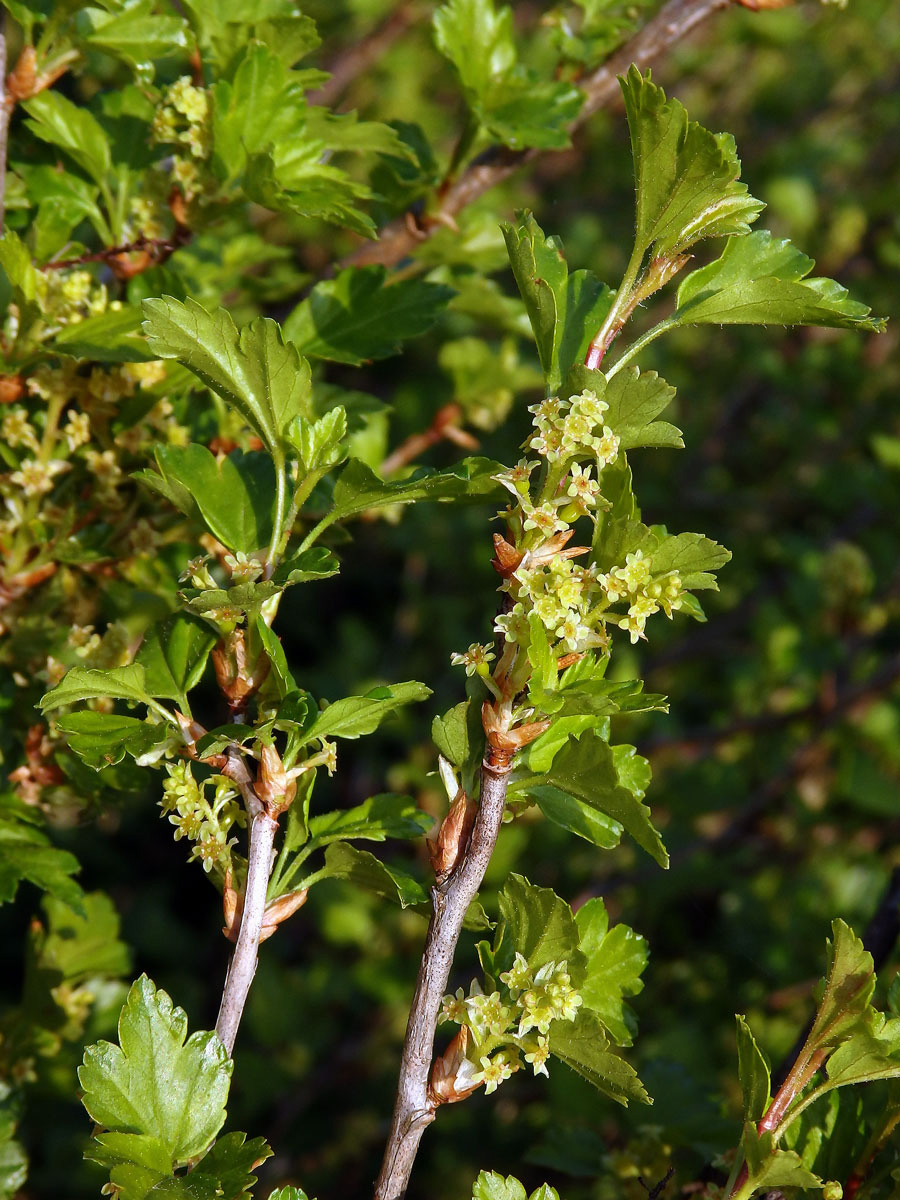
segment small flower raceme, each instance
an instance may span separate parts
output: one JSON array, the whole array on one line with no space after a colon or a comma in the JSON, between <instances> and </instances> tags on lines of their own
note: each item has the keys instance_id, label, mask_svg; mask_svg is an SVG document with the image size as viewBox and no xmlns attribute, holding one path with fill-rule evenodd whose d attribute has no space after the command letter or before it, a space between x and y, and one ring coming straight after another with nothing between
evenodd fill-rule
<instances>
[{"instance_id":1,"label":"small flower raceme","mask_svg":"<svg viewBox=\"0 0 900 1200\"><path fill-rule=\"evenodd\" d=\"M439 1020L460 1025L467 1033L464 1043L465 1056L457 1064L454 1085L456 1092L466 1092L483 1083L488 1095L523 1065L522 1061L531 1066L534 1074L548 1074L546 1063L550 1051L551 1027L555 1021L574 1021L582 1002L581 994L572 986L566 962L547 962L534 972L524 957L518 952L510 969L499 976L504 989L485 994L474 979L467 995L462 988L444 998Z\"/></svg>"},{"instance_id":2,"label":"small flower raceme","mask_svg":"<svg viewBox=\"0 0 900 1200\"><path fill-rule=\"evenodd\" d=\"M215 868L224 874L231 866L231 848L238 843L236 838L227 838L232 826L246 824L246 814L237 799L237 793L226 779L216 776L204 781L198 781L194 778L189 761L166 763L167 777L163 784L163 797L159 804L163 812L175 827L175 841L186 838L194 844L188 861L199 860L207 874ZM211 802L207 797L206 791L211 784L214 790Z\"/></svg>"}]
</instances>

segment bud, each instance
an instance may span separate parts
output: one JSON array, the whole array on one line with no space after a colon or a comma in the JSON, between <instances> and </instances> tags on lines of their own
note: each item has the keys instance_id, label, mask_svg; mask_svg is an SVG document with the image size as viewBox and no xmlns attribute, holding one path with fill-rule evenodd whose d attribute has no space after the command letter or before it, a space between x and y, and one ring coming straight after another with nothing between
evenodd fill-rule
<instances>
[{"instance_id":1,"label":"bud","mask_svg":"<svg viewBox=\"0 0 900 1200\"><path fill-rule=\"evenodd\" d=\"M296 795L296 770L288 771L284 767L280 754L274 745L261 745L259 753L259 766L254 791L267 811L287 809Z\"/></svg>"},{"instance_id":2,"label":"bud","mask_svg":"<svg viewBox=\"0 0 900 1200\"><path fill-rule=\"evenodd\" d=\"M25 393L25 385L24 381L20 375L0 375L0 405L13 403L21 399Z\"/></svg>"},{"instance_id":3,"label":"bud","mask_svg":"<svg viewBox=\"0 0 900 1200\"><path fill-rule=\"evenodd\" d=\"M28 45L22 49L15 67L6 80L7 103L10 107L22 100L30 98L40 89L36 87L37 79L37 73L36 69L37 57L35 47Z\"/></svg>"},{"instance_id":4,"label":"bud","mask_svg":"<svg viewBox=\"0 0 900 1200\"><path fill-rule=\"evenodd\" d=\"M467 1062L466 1051L468 1046L469 1028L463 1025L442 1055L434 1060L428 1091L428 1099L432 1106L436 1107L442 1104L458 1102L466 1098L482 1084L480 1079L474 1083L464 1083L457 1078Z\"/></svg>"},{"instance_id":5,"label":"bud","mask_svg":"<svg viewBox=\"0 0 900 1200\"><path fill-rule=\"evenodd\" d=\"M235 629L216 646L211 655L219 687L233 711L243 709L249 699L259 688L269 673L269 658L262 653L252 667L247 663L246 647L243 630Z\"/></svg>"},{"instance_id":6,"label":"bud","mask_svg":"<svg viewBox=\"0 0 900 1200\"><path fill-rule=\"evenodd\" d=\"M509 578L523 561L523 554L499 534L494 533L493 540L495 555L491 562L496 572L504 578Z\"/></svg>"},{"instance_id":7,"label":"bud","mask_svg":"<svg viewBox=\"0 0 900 1200\"><path fill-rule=\"evenodd\" d=\"M467 845L477 810L476 806L467 796L464 790L460 787L440 827L437 838L428 840L431 862L438 883L443 883L452 873Z\"/></svg>"},{"instance_id":8,"label":"bud","mask_svg":"<svg viewBox=\"0 0 900 1200\"><path fill-rule=\"evenodd\" d=\"M490 701L485 701L482 707L482 723L490 748L510 757L538 737L549 728L551 721L546 719L521 725L514 729L509 729Z\"/></svg>"},{"instance_id":9,"label":"bud","mask_svg":"<svg viewBox=\"0 0 900 1200\"><path fill-rule=\"evenodd\" d=\"M843 1188L840 1182L836 1181L828 1181L824 1186L822 1193L822 1200L842 1200L843 1194Z\"/></svg>"},{"instance_id":10,"label":"bud","mask_svg":"<svg viewBox=\"0 0 900 1200\"><path fill-rule=\"evenodd\" d=\"M263 942L273 935L279 924L285 921L303 906L308 896L308 889L304 888L301 890L283 895L270 902L266 908L259 940Z\"/></svg>"},{"instance_id":11,"label":"bud","mask_svg":"<svg viewBox=\"0 0 900 1200\"><path fill-rule=\"evenodd\" d=\"M279 925L285 921L305 903L309 890L305 888L276 898L268 904L265 911L259 939L260 943L272 936ZM229 941L236 942L238 937L243 909L243 895L235 891L232 885L232 874L230 869L226 872L223 893L223 910L225 921L222 932Z\"/></svg>"}]
</instances>

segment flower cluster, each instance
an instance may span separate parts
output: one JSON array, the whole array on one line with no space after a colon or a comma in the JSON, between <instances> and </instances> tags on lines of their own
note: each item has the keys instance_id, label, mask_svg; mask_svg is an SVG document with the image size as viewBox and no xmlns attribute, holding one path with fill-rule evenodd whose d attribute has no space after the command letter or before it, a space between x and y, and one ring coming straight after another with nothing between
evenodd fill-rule
<instances>
[{"instance_id":1,"label":"flower cluster","mask_svg":"<svg viewBox=\"0 0 900 1200\"><path fill-rule=\"evenodd\" d=\"M188 155L175 155L172 164L172 172L186 197L190 199L203 190L200 166L210 157L212 146L211 104L209 92L192 84L190 77L182 76L168 88L162 104L155 113L152 125L152 138L157 143L174 144L185 149Z\"/></svg>"},{"instance_id":2,"label":"flower cluster","mask_svg":"<svg viewBox=\"0 0 900 1200\"><path fill-rule=\"evenodd\" d=\"M555 397L548 398L528 410L535 414L535 431L526 444L551 463L562 462L589 454L596 459L598 470L614 462L618 456L619 440L608 425L602 424L609 405L598 397L594 391L586 390L566 400Z\"/></svg>"},{"instance_id":3,"label":"flower cluster","mask_svg":"<svg viewBox=\"0 0 900 1200\"><path fill-rule=\"evenodd\" d=\"M589 553L588 546L571 546L572 524L585 515L595 523L599 512L610 507L603 495L603 471L618 460L620 439L605 421L610 406L591 389L565 399L551 396L529 410L534 413L534 430L525 445L538 459L525 459L495 477L514 497L504 514L515 544L506 543L503 590L511 597L494 624L505 645L530 645L534 634L528 618L535 613L558 656L609 650L608 625L621 627L634 643L645 634L647 617L661 610L669 616L683 604L682 582L676 571L653 574L652 557L638 550L603 575L594 565L580 565L576 560ZM467 656L453 656L471 673L475 669Z\"/></svg>"},{"instance_id":4,"label":"flower cluster","mask_svg":"<svg viewBox=\"0 0 900 1200\"><path fill-rule=\"evenodd\" d=\"M193 777L190 762L182 761L166 765L167 777L163 784L163 799L159 802L163 812L175 827L175 841L186 838L194 844L188 861L200 860L207 873L215 868L223 873L231 867L231 848L238 843L236 838L227 838L232 826L246 824L246 814L236 798L237 794L226 779L217 776L200 782ZM213 785L213 796L211 802L206 796L209 785Z\"/></svg>"},{"instance_id":5,"label":"flower cluster","mask_svg":"<svg viewBox=\"0 0 900 1200\"><path fill-rule=\"evenodd\" d=\"M485 994L474 980L467 996L461 987L455 994L444 997L440 1020L464 1026L470 1035L466 1042L467 1056L457 1071L454 1086L458 1092L484 1084L486 1093L491 1093L526 1062L536 1074L549 1075L546 1064L550 1049L550 1030L554 1021L575 1021L583 997L572 986L566 962L548 962L534 972L521 954L517 952L512 968L499 976L505 990Z\"/></svg>"},{"instance_id":6,"label":"flower cluster","mask_svg":"<svg viewBox=\"0 0 900 1200\"><path fill-rule=\"evenodd\" d=\"M671 571L657 578L652 577L652 559L639 550L627 555L625 565L598 577L598 581L611 605L624 599L629 605L627 615L606 618L614 621L629 632L632 644L645 635L644 630L648 617L662 609L669 618L684 604L681 579L677 571Z\"/></svg>"}]
</instances>

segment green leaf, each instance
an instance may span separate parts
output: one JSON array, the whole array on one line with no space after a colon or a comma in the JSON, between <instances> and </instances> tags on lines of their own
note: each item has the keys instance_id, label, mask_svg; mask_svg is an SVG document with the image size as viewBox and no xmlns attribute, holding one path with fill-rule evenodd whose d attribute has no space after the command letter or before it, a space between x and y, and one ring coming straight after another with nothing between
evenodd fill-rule
<instances>
[{"instance_id":1,"label":"green leaf","mask_svg":"<svg viewBox=\"0 0 900 1200\"><path fill-rule=\"evenodd\" d=\"M110 363L139 362L151 361L154 357L149 352L141 331L141 315L137 308L127 305L117 310L111 310L65 327L54 336L52 346L57 352L69 357Z\"/></svg>"},{"instance_id":2,"label":"green leaf","mask_svg":"<svg viewBox=\"0 0 900 1200\"><path fill-rule=\"evenodd\" d=\"M212 1197L235 1198L250 1191L257 1181L255 1170L274 1153L262 1136L248 1140L243 1132L232 1132L218 1138L209 1151L193 1169L189 1177L191 1183L198 1181L211 1184Z\"/></svg>"},{"instance_id":3,"label":"green leaf","mask_svg":"<svg viewBox=\"0 0 900 1200\"><path fill-rule=\"evenodd\" d=\"M738 1057L738 1069L743 1099L743 1111L745 1120L758 1124L767 1109L771 1093L771 1081L768 1063L760 1050L744 1017L736 1014Z\"/></svg>"},{"instance_id":4,"label":"green leaf","mask_svg":"<svg viewBox=\"0 0 900 1200\"><path fill-rule=\"evenodd\" d=\"M575 363L582 361L592 337L603 322L612 302L613 292L587 271L577 271L570 277L559 238L545 236L530 213L519 213L516 224L502 224L511 266L533 330L540 360L549 392L556 392Z\"/></svg>"},{"instance_id":5,"label":"green leaf","mask_svg":"<svg viewBox=\"0 0 900 1200\"><path fill-rule=\"evenodd\" d=\"M226 1196L236 1200L247 1193L257 1180L253 1166L272 1156L272 1151L262 1137L247 1141L244 1133L231 1133L219 1138L188 1175L173 1176L171 1161L164 1146L155 1138L135 1134L107 1133L97 1136L84 1154L87 1158L111 1168L109 1181L121 1191L122 1200L144 1200L148 1197L163 1200L219 1200Z\"/></svg>"},{"instance_id":6,"label":"green leaf","mask_svg":"<svg viewBox=\"0 0 900 1200\"><path fill-rule=\"evenodd\" d=\"M432 326L455 293L448 287L418 279L405 279L386 285L386 268L372 266L342 270L335 278L316 285L308 297L294 309L284 324L284 334L304 355L356 365L369 360L385 358L399 352L403 341L423 333Z\"/></svg>"},{"instance_id":7,"label":"green leaf","mask_svg":"<svg viewBox=\"0 0 900 1200\"><path fill-rule=\"evenodd\" d=\"M81 869L78 860L69 852L56 848L41 830L20 820L0 814L0 904L14 900L20 881L25 880L56 897L77 911L83 911L84 892L71 876Z\"/></svg>"},{"instance_id":8,"label":"green leaf","mask_svg":"<svg viewBox=\"0 0 900 1200\"><path fill-rule=\"evenodd\" d=\"M511 1176L505 1178L494 1172L481 1172L478 1177L473 1187L472 1200L526 1200L527 1194L525 1188L518 1180Z\"/></svg>"},{"instance_id":9,"label":"green leaf","mask_svg":"<svg viewBox=\"0 0 900 1200\"><path fill-rule=\"evenodd\" d=\"M839 1087L876 1080L900 1077L900 1018L887 1018L881 1013L871 1010L866 1027L855 1030L836 1048L827 1061L826 1069L829 1087Z\"/></svg>"},{"instance_id":10,"label":"green leaf","mask_svg":"<svg viewBox=\"0 0 900 1200\"><path fill-rule=\"evenodd\" d=\"M0 1199L11 1200L26 1181L28 1160L22 1145L14 1136L16 1129L18 1110L17 1098L7 1083L0 1081Z\"/></svg>"},{"instance_id":11,"label":"green leaf","mask_svg":"<svg viewBox=\"0 0 900 1200\"><path fill-rule=\"evenodd\" d=\"M339 841L328 846L325 856L324 876L344 880L399 904L403 908L428 904L428 894L419 882L399 867L383 863L372 854L354 847L343 841Z\"/></svg>"},{"instance_id":12,"label":"green leaf","mask_svg":"<svg viewBox=\"0 0 900 1200\"><path fill-rule=\"evenodd\" d=\"M617 1045L630 1046L636 1029L636 1019L623 997L637 995L644 987L640 977L648 962L647 941L626 925L619 923L610 928L608 915L602 899L594 898L582 905L575 917L579 935L579 947L587 961L585 980L579 987L585 1008L595 1012Z\"/></svg>"},{"instance_id":13,"label":"green leaf","mask_svg":"<svg viewBox=\"0 0 900 1200\"><path fill-rule=\"evenodd\" d=\"M872 957L846 923L837 918L832 924L833 938L826 943L828 964L822 998L806 1044L809 1049L835 1047L851 1033L862 1025L869 1011L869 1006L876 982Z\"/></svg>"},{"instance_id":14,"label":"green leaf","mask_svg":"<svg viewBox=\"0 0 900 1200\"><path fill-rule=\"evenodd\" d=\"M682 432L672 425L655 419L671 402L675 395L675 390L653 371L641 372L637 366L624 368L607 382L601 372L577 366L570 372L566 385L573 394L590 388L609 406L603 420L619 438L621 450L643 447L664 447L683 448ZM608 475L604 470L604 485Z\"/></svg>"},{"instance_id":15,"label":"green leaf","mask_svg":"<svg viewBox=\"0 0 900 1200\"><path fill-rule=\"evenodd\" d=\"M92 978L120 978L130 971L130 949L119 937L121 920L110 897L101 892L92 892L83 896L82 912L77 912L57 897L45 896L42 905L47 918L47 928L38 935L35 948L41 967L59 972L64 982L77 986Z\"/></svg>"},{"instance_id":16,"label":"green leaf","mask_svg":"<svg viewBox=\"0 0 900 1200\"><path fill-rule=\"evenodd\" d=\"M204 672L209 654L217 640L217 634L206 622L186 613L177 613L151 626L145 635L135 660L144 670L144 687L152 697L176 700L184 711L186 704L186 694L198 685Z\"/></svg>"},{"instance_id":17,"label":"green leaf","mask_svg":"<svg viewBox=\"0 0 900 1200\"><path fill-rule=\"evenodd\" d=\"M666 101L665 93L633 66L621 80L634 158L636 201L635 250L644 254L652 245L654 258L673 258L704 238L746 234L764 206L748 194L747 186L738 182L741 167L730 135L715 135L689 119L684 108L677 100Z\"/></svg>"},{"instance_id":18,"label":"green leaf","mask_svg":"<svg viewBox=\"0 0 900 1200\"><path fill-rule=\"evenodd\" d=\"M326 579L338 573L340 568L338 560L331 551L323 547L314 547L282 560L273 575L273 582L284 587L291 586L301 583Z\"/></svg>"},{"instance_id":19,"label":"green leaf","mask_svg":"<svg viewBox=\"0 0 900 1200\"><path fill-rule=\"evenodd\" d=\"M794 247L788 240L775 238L767 231L759 230L745 238L729 240L721 256L709 265L693 272L684 279L677 293L677 307L672 319L676 324L747 324L814 325L884 331L885 319L869 317L870 307L849 298L847 290L833 280L825 278L808 278L815 265L813 260Z\"/></svg>"},{"instance_id":20,"label":"green leaf","mask_svg":"<svg viewBox=\"0 0 900 1200\"><path fill-rule=\"evenodd\" d=\"M587 731L577 739L570 739L555 757L549 771L523 785L550 784L618 822L662 867L668 866L668 857L659 835L652 823L649 809L642 802L644 791L640 783L646 767L637 772L633 748L615 748L620 752L618 763L611 747L592 731Z\"/></svg>"},{"instance_id":21,"label":"green leaf","mask_svg":"<svg viewBox=\"0 0 900 1200\"><path fill-rule=\"evenodd\" d=\"M104 186L111 167L110 145L106 133L86 108L74 104L57 91L45 90L22 103L31 118L27 123L32 132L41 139L64 150L75 163L100 185Z\"/></svg>"},{"instance_id":22,"label":"green leaf","mask_svg":"<svg viewBox=\"0 0 900 1200\"><path fill-rule=\"evenodd\" d=\"M297 691L297 684L291 672L279 637L271 629L260 615L256 619L256 630L270 663L277 688L279 700L283 700L289 694Z\"/></svg>"},{"instance_id":23,"label":"green leaf","mask_svg":"<svg viewBox=\"0 0 900 1200\"><path fill-rule=\"evenodd\" d=\"M169 727L158 724L150 724L137 718L116 714L84 710L62 715L57 720L57 727L65 735L68 746L85 764L97 771L120 762L128 755L136 759L149 752L151 748L165 741Z\"/></svg>"},{"instance_id":24,"label":"green leaf","mask_svg":"<svg viewBox=\"0 0 900 1200\"><path fill-rule=\"evenodd\" d=\"M451 764L459 769L462 785L469 794L473 793L476 774L480 768L484 751L485 741L480 712L482 704L471 694L480 685L469 679L466 686L470 693L466 700L457 705L442 716L435 717L431 728L432 738L437 749Z\"/></svg>"},{"instance_id":25,"label":"green leaf","mask_svg":"<svg viewBox=\"0 0 900 1200\"><path fill-rule=\"evenodd\" d=\"M510 148L536 147L561 148L568 144L567 126L579 112L584 98L580 90L569 83L546 81L519 63L513 36L512 10L505 6L497 10L491 0L451 0L435 13L434 23L437 48L452 62L462 83L468 105L480 126Z\"/></svg>"},{"instance_id":26,"label":"green leaf","mask_svg":"<svg viewBox=\"0 0 900 1200\"><path fill-rule=\"evenodd\" d=\"M535 886L522 876L512 872L503 886L498 901L500 912L506 924L506 935L511 949L523 955L533 972L550 961L568 963L569 972L577 987L583 977L584 961L578 947L579 938L576 924L570 906L550 889Z\"/></svg>"},{"instance_id":27,"label":"green leaf","mask_svg":"<svg viewBox=\"0 0 900 1200\"><path fill-rule=\"evenodd\" d=\"M334 490L334 507L328 515L330 523L373 508L419 501L479 500L497 494L499 486L492 477L503 468L492 460L476 457L464 459L454 467L444 471L422 468L407 479L396 482L384 481L366 465L357 459L351 459L340 475Z\"/></svg>"},{"instance_id":28,"label":"green leaf","mask_svg":"<svg viewBox=\"0 0 900 1200\"><path fill-rule=\"evenodd\" d=\"M810 1188L822 1188L822 1180L808 1169L794 1151L776 1149L772 1132L759 1135L753 1122L745 1123L741 1146L755 1189L766 1190L785 1187Z\"/></svg>"},{"instance_id":29,"label":"green leaf","mask_svg":"<svg viewBox=\"0 0 900 1200\"><path fill-rule=\"evenodd\" d=\"M270 1193L268 1200L309 1200L308 1196L302 1189L292 1186L288 1186L277 1190Z\"/></svg>"},{"instance_id":30,"label":"green leaf","mask_svg":"<svg viewBox=\"0 0 900 1200\"><path fill-rule=\"evenodd\" d=\"M133 69L141 80L145 82L153 79L153 60L186 50L189 44L189 26L180 17L154 12L154 0L138 0L116 14L95 8L82 9L78 19L79 36L89 44L123 61Z\"/></svg>"},{"instance_id":31,"label":"green leaf","mask_svg":"<svg viewBox=\"0 0 900 1200\"><path fill-rule=\"evenodd\" d=\"M229 314L222 308L211 314L190 297L184 304L171 297L143 301L149 349L158 357L177 359L237 410L245 421L254 429L277 461L284 457L288 428L297 416L311 417L310 398L311 388L309 367L291 343L286 343L277 322L261 317L239 332Z\"/></svg>"},{"instance_id":32,"label":"green leaf","mask_svg":"<svg viewBox=\"0 0 900 1200\"><path fill-rule=\"evenodd\" d=\"M220 460L204 446L192 443L186 446L157 446L155 454L160 476L148 471L137 472L137 478L162 494L189 516L197 514L213 535L231 550L250 554L267 545L271 538L276 496L276 481L272 458L266 453L234 451Z\"/></svg>"},{"instance_id":33,"label":"green leaf","mask_svg":"<svg viewBox=\"0 0 900 1200\"><path fill-rule=\"evenodd\" d=\"M431 693L431 689L420 683L411 681L374 689L365 696L345 698L334 702L323 709L305 733L305 741L328 737L356 738L374 731L386 717L404 705L426 699Z\"/></svg>"},{"instance_id":34,"label":"green leaf","mask_svg":"<svg viewBox=\"0 0 900 1200\"><path fill-rule=\"evenodd\" d=\"M723 547L702 535L694 533L684 533L676 535L667 536L651 552L653 576L675 570L679 573L684 587L693 589L718 588L712 573L730 561L731 553Z\"/></svg>"},{"instance_id":35,"label":"green leaf","mask_svg":"<svg viewBox=\"0 0 900 1200\"><path fill-rule=\"evenodd\" d=\"M550 1052L602 1092L626 1107L630 1101L652 1103L636 1073L625 1060L611 1050L602 1024L596 1014L582 1009L574 1022L554 1021L550 1034Z\"/></svg>"},{"instance_id":36,"label":"green leaf","mask_svg":"<svg viewBox=\"0 0 900 1200\"><path fill-rule=\"evenodd\" d=\"M186 1039L187 1017L183 1010L173 1006L170 997L143 975L131 987L119 1020L119 1046L103 1041L88 1047L78 1075L85 1107L94 1121L114 1132L137 1133L154 1137L164 1146L173 1165L183 1165L190 1159L204 1153L224 1122L232 1065L225 1048L213 1032L196 1032Z\"/></svg>"},{"instance_id":37,"label":"green leaf","mask_svg":"<svg viewBox=\"0 0 900 1200\"><path fill-rule=\"evenodd\" d=\"M106 698L123 699L133 703L146 703L152 698L145 685L144 667L137 663L107 670L78 667L71 667L58 685L40 699L40 708L45 712L67 705L90 699Z\"/></svg>"},{"instance_id":38,"label":"green leaf","mask_svg":"<svg viewBox=\"0 0 900 1200\"><path fill-rule=\"evenodd\" d=\"M383 842L388 838L417 838L434 824L434 818L417 807L410 797L387 793L377 795L350 809L334 811L311 818L308 824L310 839L321 845L340 840L361 839Z\"/></svg>"},{"instance_id":39,"label":"green leaf","mask_svg":"<svg viewBox=\"0 0 900 1200\"><path fill-rule=\"evenodd\" d=\"M537 804L544 816L561 827L603 849L612 849L620 843L622 826L593 807L551 785L538 785L527 788L527 793Z\"/></svg>"}]
</instances>

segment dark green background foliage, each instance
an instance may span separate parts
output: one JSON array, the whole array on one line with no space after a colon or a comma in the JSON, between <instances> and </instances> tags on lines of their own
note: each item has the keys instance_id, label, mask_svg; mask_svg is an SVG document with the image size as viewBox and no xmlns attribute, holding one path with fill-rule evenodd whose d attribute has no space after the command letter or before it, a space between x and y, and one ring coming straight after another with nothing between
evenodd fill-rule
<instances>
[{"instance_id":1,"label":"dark green background foliage","mask_svg":"<svg viewBox=\"0 0 900 1200\"><path fill-rule=\"evenodd\" d=\"M628 717L623 735L653 762L650 804L673 861L664 873L631 842L606 853L532 813L504 829L481 896L488 910L512 868L577 905L596 895L651 946L644 990L630 1000L641 1032L628 1056L656 1103L621 1110L560 1065L546 1081L520 1072L496 1095L445 1108L421 1147L410 1200L459 1200L482 1168L518 1176L530 1190L547 1179L565 1200L639 1197L675 1163L680 1184L696 1178L741 1135L733 1014L743 1013L774 1066L783 1060L812 1012L811 994L834 916L862 932L900 858L900 579L897 562L900 462L898 334L718 327L678 330L641 359L679 389L666 416L683 430L686 451L633 455L645 520L703 531L733 551L703 624L658 621L650 646L620 646L611 671L670 697L671 712ZM239 202L165 264L130 281L129 300L168 293L226 304L239 325L262 313L280 319L305 354L326 342L316 378L356 395L360 455L372 465L456 401L484 456L511 462L541 389L537 361L498 225L524 206L564 241L568 261L613 282L626 266L634 227L627 129L620 110L595 115L566 150L546 154L468 208L417 252L432 273L408 302L413 313L434 302L436 320L396 358L387 333L355 353L328 339L327 321L288 317L319 271L358 243L346 230L272 204L246 224ZM24 1197L95 1196L107 1175L82 1157L89 1126L74 1089L84 1045L113 1034L127 981L143 971L188 1011L191 1031L213 1028L227 956L218 901L158 816L158 778L123 763L115 790L84 781L47 798L38 827L79 861L82 888L105 893L88 910L104 961L71 964L41 939L65 940L66 874L43 905L30 881L0 911L0 1146L9 1103L22 1103L18 1136L32 1159ZM900 12L887 0L853 0L847 9L805 3L774 13L727 10L664 58L655 75L705 126L734 133L751 193L766 202L765 226L791 239L877 313L894 315L900 254ZM257 1171L266 1188L298 1181L311 1196L368 1196L383 1148L408 1004L426 923L421 914L329 880L264 948L237 1049L226 1129L266 1135L276 1154ZM336 577L285 593L278 629L296 679L315 696L342 697L394 679L423 679L435 693L366 740L342 742L340 774L318 782L313 811L349 807L383 791L411 794L426 812L443 812L429 725L461 694L449 655L487 636L496 605L488 507L429 504L354 525ZM343 89L340 108L396 126L414 154L381 157L367 211L378 225L426 192L464 124L457 80L436 50L425 3L379 57ZM43 684L13 679L13 671L35 671L54 650L37 603L0 659L1 744L8 771L22 765L22 739ZM318 24L323 46L307 63L328 67L395 10L389 0L316 0L302 7ZM100 89L111 97L131 79L129 68L97 49L53 90L81 103ZM43 971L55 987L105 975L85 1025L53 1003ZM201 393L176 413L196 442L235 432ZM516 5L517 33L541 72L550 5ZM632 27L633 9L600 3L595 57ZM10 158L33 171L54 161L15 115ZM100 588L95 626L122 619L129 592L118 582ZM464 934L452 986L466 985L478 969L473 934ZM426 879L422 839L391 849L392 861ZM137 580L148 613L161 612L161 578ZM8 180L8 225L23 232L30 219ZM421 461L450 468L462 452L443 441ZM871 1084L853 1101L877 1112L888 1084ZM157 62L159 85L185 72L175 57ZM493 139L509 134L497 113L483 120ZM562 126L571 118L562 86L555 95ZM176 563L185 544L162 546L159 558Z\"/></svg>"}]
</instances>

